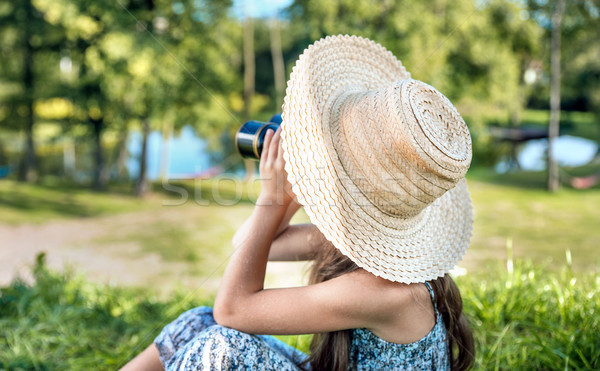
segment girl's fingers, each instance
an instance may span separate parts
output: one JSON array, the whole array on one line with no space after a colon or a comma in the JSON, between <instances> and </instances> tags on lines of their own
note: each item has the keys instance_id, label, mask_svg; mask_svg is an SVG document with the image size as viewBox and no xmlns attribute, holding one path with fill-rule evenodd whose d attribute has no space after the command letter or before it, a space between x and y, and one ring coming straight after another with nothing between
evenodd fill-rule
<instances>
[{"instance_id":1,"label":"girl's fingers","mask_svg":"<svg viewBox=\"0 0 600 371\"><path fill-rule=\"evenodd\" d=\"M278 156L278 151L280 140L280 133L281 131L280 126L275 132L272 138L270 152L270 156L272 157L272 161L276 160Z\"/></svg>"},{"instance_id":2,"label":"girl's fingers","mask_svg":"<svg viewBox=\"0 0 600 371\"><path fill-rule=\"evenodd\" d=\"M282 165L283 166L285 162L284 157L284 151L282 142L283 142L280 137L278 149L278 157L277 159Z\"/></svg>"},{"instance_id":3,"label":"girl's fingers","mask_svg":"<svg viewBox=\"0 0 600 371\"><path fill-rule=\"evenodd\" d=\"M272 129L267 129L264 140L263 145L261 156L261 163L265 163L268 159L270 150L270 146L273 135L273 133Z\"/></svg>"}]
</instances>

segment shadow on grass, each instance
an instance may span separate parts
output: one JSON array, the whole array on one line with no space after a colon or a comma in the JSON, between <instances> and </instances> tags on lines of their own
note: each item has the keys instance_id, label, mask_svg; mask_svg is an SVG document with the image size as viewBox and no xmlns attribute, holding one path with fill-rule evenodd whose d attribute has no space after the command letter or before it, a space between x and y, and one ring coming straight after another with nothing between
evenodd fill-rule
<instances>
[{"instance_id":1,"label":"shadow on grass","mask_svg":"<svg viewBox=\"0 0 600 371\"><path fill-rule=\"evenodd\" d=\"M217 177L209 179L181 180L171 180L165 183L159 182L152 183L152 191L166 195L172 202L183 204L189 202L194 202L200 205L234 206L241 203L254 205L259 194L260 190L260 186L259 181L253 182L245 182L240 179L234 178L220 178Z\"/></svg>"},{"instance_id":2,"label":"shadow on grass","mask_svg":"<svg viewBox=\"0 0 600 371\"><path fill-rule=\"evenodd\" d=\"M42 192L33 192L17 187L0 188L0 206L21 210L22 211L40 213L48 213L74 217L89 217L97 214L87 205L81 203L76 200L73 194L73 190L67 191L65 190L57 191L53 189Z\"/></svg>"},{"instance_id":3,"label":"shadow on grass","mask_svg":"<svg viewBox=\"0 0 600 371\"><path fill-rule=\"evenodd\" d=\"M165 183L159 182L152 183L150 197L140 198L133 196L133 183L113 183L104 191L94 191L87 186L48 177L37 183L21 183L11 179L0 180L0 222L12 224L32 222L43 222L53 218L72 218L91 217L165 206L179 206L185 204L195 204L201 206L233 206L241 204L254 205L260 189L260 182L247 182L234 178L224 178L216 177L211 179L191 180L172 180Z\"/></svg>"},{"instance_id":4,"label":"shadow on grass","mask_svg":"<svg viewBox=\"0 0 600 371\"><path fill-rule=\"evenodd\" d=\"M131 190L133 185L122 184L112 185L103 191L95 191L84 185L60 181L49 178L36 183L23 183L10 179L0 180L0 222L5 222L11 224L25 222L43 222L53 218L77 218L98 216L108 213L115 213L133 211L152 206L152 202L134 197Z\"/></svg>"}]
</instances>

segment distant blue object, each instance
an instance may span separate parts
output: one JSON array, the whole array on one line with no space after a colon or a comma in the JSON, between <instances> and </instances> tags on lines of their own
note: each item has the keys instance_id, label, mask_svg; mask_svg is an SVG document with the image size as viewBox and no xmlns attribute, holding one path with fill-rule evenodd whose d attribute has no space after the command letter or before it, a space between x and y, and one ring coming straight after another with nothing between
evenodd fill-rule
<instances>
[{"instance_id":1,"label":"distant blue object","mask_svg":"<svg viewBox=\"0 0 600 371\"><path fill-rule=\"evenodd\" d=\"M292 0L234 0L233 5L230 9L230 13L236 18L241 20L249 17L252 18L258 18L269 19L273 18L282 19L284 18L284 9L292 4Z\"/></svg>"},{"instance_id":2,"label":"distant blue object","mask_svg":"<svg viewBox=\"0 0 600 371\"><path fill-rule=\"evenodd\" d=\"M279 124L283 123L282 122L282 118L280 113L279 113L277 114L276 114L269 119L269 122Z\"/></svg>"},{"instance_id":3,"label":"distant blue object","mask_svg":"<svg viewBox=\"0 0 600 371\"><path fill-rule=\"evenodd\" d=\"M5 178L11 173L11 169L9 165L4 165L6 166L0 166L0 179Z\"/></svg>"}]
</instances>

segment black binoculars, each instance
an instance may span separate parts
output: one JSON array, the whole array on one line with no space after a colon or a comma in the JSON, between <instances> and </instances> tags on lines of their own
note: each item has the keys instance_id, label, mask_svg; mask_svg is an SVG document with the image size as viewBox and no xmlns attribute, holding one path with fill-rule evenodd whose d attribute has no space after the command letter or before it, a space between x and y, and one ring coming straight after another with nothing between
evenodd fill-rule
<instances>
[{"instance_id":1,"label":"black binoculars","mask_svg":"<svg viewBox=\"0 0 600 371\"><path fill-rule=\"evenodd\" d=\"M265 134L269 128L275 131L278 129L282 121L280 114L275 114L268 122L254 121L254 120L244 123L237 132L235 138L235 144L238 151L242 157L256 160L260 159L263 147Z\"/></svg>"}]
</instances>

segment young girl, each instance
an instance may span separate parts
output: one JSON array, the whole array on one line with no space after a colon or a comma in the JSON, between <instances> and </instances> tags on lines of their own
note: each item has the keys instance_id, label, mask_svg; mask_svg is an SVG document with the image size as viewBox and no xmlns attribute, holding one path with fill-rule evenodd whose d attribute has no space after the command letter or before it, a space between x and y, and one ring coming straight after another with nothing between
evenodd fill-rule
<instances>
[{"instance_id":1,"label":"young girl","mask_svg":"<svg viewBox=\"0 0 600 371\"><path fill-rule=\"evenodd\" d=\"M290 78L283 109L283 123L277 131L267 130L260 162L261 192L252 214L233 238L234 252L224 274L213 308L193 308L165 327L151 345L124 369L270 369L274 370L419 369L468 369L474 358L473 338L462 311L462 301L457 287L447 273L461 258L471 237L472 207L464 176L471 161L471 142L467 127L455 108L443 95L429 85L410 79L410 75L393 55L374 42L352 36L335 36L320 40L302 54ZM267 260L295 260L314 259L308 287L263 289ZM308 356L269 335L301 334L315 333ZM301 205L307 213L312 224L290 226L288 222Z\"/></svg>"}]
</instances>

